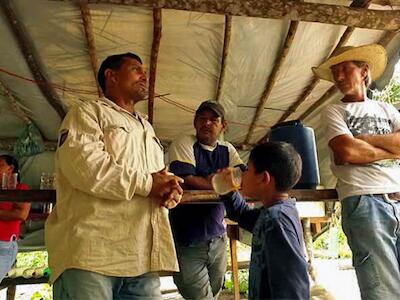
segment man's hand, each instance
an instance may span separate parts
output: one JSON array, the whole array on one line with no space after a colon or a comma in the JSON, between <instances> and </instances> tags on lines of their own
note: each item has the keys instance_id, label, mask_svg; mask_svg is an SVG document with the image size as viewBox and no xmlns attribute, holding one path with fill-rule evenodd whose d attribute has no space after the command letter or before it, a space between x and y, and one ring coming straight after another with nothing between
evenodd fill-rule
<instances>
[{"instance_id":1,"label":"man's hand","mask_svg":"<svg viewBox=\"0 0 400 300\"><path fill-rule=\"evenodd\" d=\"M174 189L167 197L167 199L160 204L168 209L171 209L177 206L180 202L182 198L182 194L178 194L180 193L178 191Z\"/></svg>"},{"instance_id":2,"label":"man's hand","mask_svg":"<svg viewBox=\"0 0 400 300\"><path fill-rule=\"evenodd\" d=\"M172 192L176 193L179 195L183 195L183 189L181 188L179 183L183 183L184 181L183 179L168 172L166 168L160 171L152 174L153 179L153 183L152 188L150 192L149 197L154 198L160 201L162 206L168 198L169 199Z\"/></svg>"}]
</instances>

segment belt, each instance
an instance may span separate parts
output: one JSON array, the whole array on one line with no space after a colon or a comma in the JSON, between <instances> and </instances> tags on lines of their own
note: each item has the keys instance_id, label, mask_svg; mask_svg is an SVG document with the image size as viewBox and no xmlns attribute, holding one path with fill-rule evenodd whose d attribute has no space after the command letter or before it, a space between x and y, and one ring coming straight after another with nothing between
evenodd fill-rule
<instances>
[{"instance_id":1,"label":"belt","mask_svg":"<svg viewBox=\"0 0 400 300\"><path fill-rule=\"evenodd\" d=\"M394 193L390 193L386 194L389 199L393 201L397 201L396 202L400 201L400 192L396 192Z\"/></svg>"}]
</instances>

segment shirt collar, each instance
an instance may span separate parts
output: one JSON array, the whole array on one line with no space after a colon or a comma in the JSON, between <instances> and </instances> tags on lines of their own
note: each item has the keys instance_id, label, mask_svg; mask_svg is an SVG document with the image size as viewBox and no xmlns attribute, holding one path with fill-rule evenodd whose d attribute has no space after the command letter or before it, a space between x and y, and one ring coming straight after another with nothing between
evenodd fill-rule
<instances>
[{"instance_id":1,"label":"shirt collar","mask_svg":"<svg viewBox=\"0 0 400 300\"><path fill-rule=\"evenodd\" d=\"M134 114L133 112L133 114L121 107L114 102L104 96L98 99L105 105L110 107L118 111L120 111L128 114L138 119L142 119L146 120L148 119L147 115L141 113L136 111Z\"/></svg>"}]
</instances>

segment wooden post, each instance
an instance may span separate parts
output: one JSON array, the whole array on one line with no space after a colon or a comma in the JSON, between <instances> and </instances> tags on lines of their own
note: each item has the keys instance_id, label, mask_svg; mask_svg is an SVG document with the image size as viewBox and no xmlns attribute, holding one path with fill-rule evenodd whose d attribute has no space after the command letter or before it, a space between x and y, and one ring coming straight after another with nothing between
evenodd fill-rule
<instances>
[{"instance_id":1,"label":"wooden post","mask_svg":"<svg viewBox=\"0 0 400 300\"><path fill-rule=\"evenodd\" d=\"M153 40L151 54L150 70L149 83L149 91L148 108L148 112L149 122L153 125L154 111L155 86L157 66L158 55L161 37L162 27L162 16L161 9L153 9Z\"/></svg>"},{"instance_id":2,"label":"wooden post","mask_svg":"<svg viewBox=\"0 0 400 300\"><path fill-rule=\"evenodd\" d=\"M311 231L310 218L304 218L303 220L302 218L302 223L304 236L304 240L308 259L308 264L309 272L310 276L314 283L315 281L316 283L316 271L313 265L313 241Z\"/></svg>"},{"instance_id":3,"label":"wooden post","mask_svg":"<svg viewBox=\"0 0 400 300\"><path fill-rule=\"evenodd\" d=\"M7 288L6 300L13 300L15 299L16 289L16 285L12 285Z\"/></svg>"},{"instance_id":4,"label":"wooden post","mask_svg":"<svg viewBox=\"0 0 400 300\"><path fill-rule=\"evenodd\" d=\"M229 239L229 243L231 260L231 265L232 277L234 292L234 300L239 300L240 298L240 294L239 279L238 275L239 271L238 265L237 250L237 242L239 239L239 227L236 223L232 222L227 224L227 234Z\"/></svg>"}]
</instances>

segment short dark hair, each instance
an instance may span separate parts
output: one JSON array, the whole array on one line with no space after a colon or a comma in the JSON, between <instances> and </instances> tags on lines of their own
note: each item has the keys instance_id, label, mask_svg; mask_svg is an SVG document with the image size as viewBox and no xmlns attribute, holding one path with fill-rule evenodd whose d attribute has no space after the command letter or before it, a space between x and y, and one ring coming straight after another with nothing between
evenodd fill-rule
<instances>
[{"instance_id":1,"label":"short dark hair","mask_svg":"<svg viewBox=\"0 0 400 300\"><path fill-rule=\"evenodd\" d=\"M13 173L17 173L18 174L18 178L17 180L19 184L20 180L20 174L19 165L17 159L10 155L0 155L0 159L4 159L7 165L12 166L13 168Z\"/></svg>"},{"instance_id":2,"label":"short dark hair","mask_svg":"<svg viewBox=\"0 0 400 300\"><path fill-rule=\"evenodd\" d=\"M260 144L253 148L250 154L249 160L253 163L256 173L260 173L267 170L269 174L274 177L277 191L284 192L288 191L297 183L301 176L302 170L302 161L299 154L291 144L284 142L272 141Z\"/></svg>"},{"instance_id":3,"label":"short dark hair","mask_svg":"<svg viewBox=\"0 0 400 300\"><path fill-rule=\"evenodd\" d=\"M142 62L141 58L137 55L133 53L127 52L127 53L112 55L107 57L102 63L98 71L97 79L99 84L101 88L104 93L106 92L106 87L105 74L104 74L107 69L118 70L121 66L123 63L125 58L130 58L134 59L138 61L142 64Z\"/></svg>"}]
</instances>

